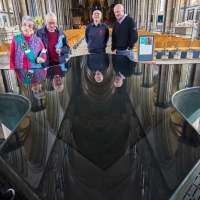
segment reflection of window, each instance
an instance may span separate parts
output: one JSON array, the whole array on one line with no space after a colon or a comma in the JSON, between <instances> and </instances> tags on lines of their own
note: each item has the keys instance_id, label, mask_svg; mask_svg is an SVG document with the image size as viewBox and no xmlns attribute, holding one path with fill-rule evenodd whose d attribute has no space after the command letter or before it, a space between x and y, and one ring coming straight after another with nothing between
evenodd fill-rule
<instances>
[{"instance_id":1,"label":"reflection of window","mask_svg":"<svg viewBox=\"0 0 200 200\"><path fill-rule=\"evenodd\" d=\"M198 20L196 21L200 20L200 8L198 9L197 10L195 20Z\"/></svg>"},{"instance_id":2,"label":"reflection of window","mask_svg":"<svg viewBox=\"0 0 200 200\"><path fill-rule=\"evenodd\" d=\"M194 14L194 9L192 10L188 10L187 19L188 20L193 20Z\"/></svg>"},{"instance_id":3,"label":"reflection of window","mask_svg":"<svg viewBox=\"0 0 200 200\"><path fill-rule=\"evenodd\" d=\"M3 5L3 0L0 0L0 11L5 11L4 4Z\"/></svg>"}]
</instances>

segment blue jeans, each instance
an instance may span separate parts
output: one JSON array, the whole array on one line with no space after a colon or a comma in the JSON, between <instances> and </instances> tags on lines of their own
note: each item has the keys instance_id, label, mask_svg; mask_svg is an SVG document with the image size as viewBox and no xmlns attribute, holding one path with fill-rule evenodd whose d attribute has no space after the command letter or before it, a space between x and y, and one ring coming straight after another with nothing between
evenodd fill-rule
<instances>
[{"instance_id":1,"label":"blue jeans","mask_svg":"<svg viewBox=\"0 0 200 200\"><path fill-rule=\"evenodd\" d=\"M124 55L128 57L129 59L133 61L134 57L134 53L132 49L131 50L127 51L129 50L116 50L116 54L120 55Z\"/></svg>"}]
</instances>

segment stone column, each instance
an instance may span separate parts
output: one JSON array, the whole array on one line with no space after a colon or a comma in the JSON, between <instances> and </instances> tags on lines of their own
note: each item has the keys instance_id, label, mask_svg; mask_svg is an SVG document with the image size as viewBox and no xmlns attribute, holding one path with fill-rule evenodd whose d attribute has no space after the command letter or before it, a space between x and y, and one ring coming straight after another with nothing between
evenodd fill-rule
<instances>
[{"instance_id":1,"label":"stone column","mask_svg":"<svg viewBox=\"0 0 200 200\"><path fill-rule=\"evenodd\" d=\"M168 0L167 9L166 17L166 21L165 30L168 31L171 29L171 17L173 4L173 0Z\"/></svg>"},{"instance_id":2,"label":"stone column","mask_svg":"<svg viewBox=\"0 0 200 200\"><path fill-rule=\"evenodd\" d=\"M175 27L178 21L180 7L181 3L180 5L181 1L182 0L178 0L174 1L174 7L173 5L174 10L173 23L173 27Z\"/></svg>"},{"instance_id":3,"label":"stone column","mask_svg":"<svg viewBox=\"0 0 200 200\"><path fill-rule=\"evenodd\" d=\"M159 107L164 108L170 107L170 98L172 91L172 85L173 75L174 65L161 65L159 71L159 76L157 92L157 96L155 106Z\"/></svg>"},{"instance_id":4,"label":"stone column","mask_svg":"<svg viewBox=\"0 0 200 200\"><path fill-rule=\"evenodd\" d=\"M157 26L157 24L158 12L159 14L158 9L159 5L158 7L160 0L153 0L153 2L152 2L154 6L152 7L153 19L153 23L152 24L153 28L156 28Z\"/></svg>"}]
</instances>

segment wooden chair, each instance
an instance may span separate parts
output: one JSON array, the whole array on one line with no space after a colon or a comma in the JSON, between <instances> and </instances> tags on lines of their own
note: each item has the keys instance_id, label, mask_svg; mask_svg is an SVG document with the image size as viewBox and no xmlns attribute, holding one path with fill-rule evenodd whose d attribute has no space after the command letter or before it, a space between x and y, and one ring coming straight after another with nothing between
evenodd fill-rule
<instances>
[{"instance_id":1,"label":"wooden chair","mask_svg":"<svg viewBox=\"0 0 200 200\"><path fill-rule=\"evenodd\" d=\"M8 48L4 45L0 45L0 56L4 56L8 54L9 52L8 53Z\"/></svg>"},{"instance_id":2,"label":"wooden chair","mask_svg":"<svg viewBox=\"0 0 200 200\"><path fill-rule=\"evenodd\" d=\"M155 41L155 48L154 46L155 51L161 51L165 49L166 41Z\"/></svg>"},{"instance_id":3,"label":"wooden chair","mask_svg":"<svg viewBox=\"0 0 200 200\"><path fill-rule=\"evenodd\" d=\"M193 50L200 50L200 40L193 40L193 42L191 44L190 49Z\"/></svg>"}]
</instances>

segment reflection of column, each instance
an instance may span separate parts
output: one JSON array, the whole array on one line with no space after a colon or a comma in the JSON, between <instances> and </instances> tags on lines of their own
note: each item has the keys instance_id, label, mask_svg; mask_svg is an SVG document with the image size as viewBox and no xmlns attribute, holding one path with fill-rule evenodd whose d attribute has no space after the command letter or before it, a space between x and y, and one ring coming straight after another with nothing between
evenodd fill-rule
<instances>
[{"instance_id":1,"label":"reflection of column","mask_svg":"<svg viewBox=\"0 0 200 200\"><path fill-rule=\"evenodd\" d=\"M144 65L143 76L142 84L141 99L141 116L142 124L144 128L146 131L150 128L152 124L153 108L153 65L146 65L148 64Z\"/></svg>"},{"instance_id":2,"label":"reflection of column","mask_svg":"<svg viewBox=\"0 0 200 200\"><path fill-rule=\"evenodd\" d=\"M157 93L157 98L155 104L155 106L161 107L162 108L166 108L170 106L170 98L172 91L172 83L173 75L174 65L161 65L159 71L159 75Z\"/></svg>"},{"instance_id":3,"label":"reflection of column","mask_svg":"<svg viewBox=\"0 0 200 200\"><path fill-rule=\"evenodd\" d=\"M188 87L193 87L194 85L194 81L196 69L196 64L191 64L189 68L188 84Z\"/></svg>"},{"instance_id":4,"label":"reflection of column","mask_svg":"<svg viewBox=\"0 0 200 200\"><path fill-rule=\"evenodd\" d=\"M195 129L194 131L194 129L188 122L184 121L183 124L182 133L181 131L181 136L179 137L179 141L185 144L190 146L197 147L200 145L199 135Z\"/></svg>"}]
</instances>

